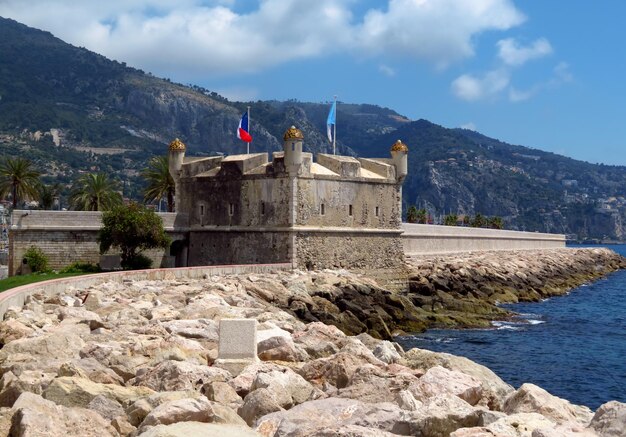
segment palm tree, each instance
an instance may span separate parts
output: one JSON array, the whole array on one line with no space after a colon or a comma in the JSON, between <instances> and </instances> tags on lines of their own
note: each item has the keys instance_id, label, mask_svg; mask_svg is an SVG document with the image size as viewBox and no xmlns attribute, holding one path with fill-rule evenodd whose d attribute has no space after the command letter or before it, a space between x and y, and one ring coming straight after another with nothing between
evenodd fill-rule
<instances>
[{"instance_id":1,"label":"palm tree","mask_svg":"<svg viewBox=\"0 0 626 437\"><path fill-rule=\"evenodd\" d=\"M38 188L39 200L39 205L42 209L47 210L51 210L54 206L55 197L58 200L61 190L61 184L57 182L51 185L40 184Z\"/></svg>"},{"instance_id":2,"label":"palm tree","mask_svg":"<svg viewBox=\"0 0 626 437\"><path fill-rule=\"evenodd\" d=\"M10 193L12 197L12 205L14 210L17 207L18 201L30 198L35 198L38 196L37 187L39 183L40 173L34 169L31 161L23 158L16 158L14 159L8 158L0 164L0 197L4 197Z\"/></svg>"},{"instance_id":3,"label":"palm tree","mask_svg":"<svg viewBox=\"0 0 626 437\"><path fill-rule=\"evenodd\" d=\"M122 196L118 191L118 184L114 181L109 179L105 173L89 173L81 176L74 182L70 195L69 202L71 207L76 210L93 211L98 211L109 210L113 207L122 203Z\"/></svg>"},{"instance_id":4,"label":"palm tree","mask_svg":"<svg viewBox=\"0 0 626 437\"><path fill-rule=\"evenodd\" d=\"M153 201L158 201L164 197L167 199L167 208L168 212L173 212L174 206L175 183L169 171L168 156L159 156L151 159L149 163L149 167L142 172L142 176L147 180L148 185L144 192L144 201L148 202Z\"/></svg>"}]
</instances>

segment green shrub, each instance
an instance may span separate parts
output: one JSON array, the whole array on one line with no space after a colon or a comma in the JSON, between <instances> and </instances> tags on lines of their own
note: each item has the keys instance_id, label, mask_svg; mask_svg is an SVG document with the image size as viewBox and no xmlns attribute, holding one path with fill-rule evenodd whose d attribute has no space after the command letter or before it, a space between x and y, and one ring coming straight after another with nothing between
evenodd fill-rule
<instances>
[{"instance_id":1,"label":"green shrub","mask_svg":"<svg viewBox=\"0 0 626 437\"><path fill-rule=\"evenodd\" d=\"M48 257L44 254L42 250L32 245L24 254L24 258L33 273L38 272L44 272L48 271Z\"/></svg>"},{"instance_id":2,"label":"green shrub","mask_svg":"<svg viewBox=\"0 0 626 437\"><path fill-rule=\"evenodd\" d=\"M139 270L150 269L152 265L152 260L148 257L144 255L139 253L140 254L136 254L131 258L130 258L126 264L122 266L125 270Z\"/></svg>"},{"instance_id":3,"label":"green shrub","mask_svg":"<svg viewBox=\"0 0 626 437\"><path fill-rule=\"evenodd\" d=\"M101 272L101 268L96 264L88 263L75 262L63 268L59 273L96 273Z\"/></svg>"}]
</instances>

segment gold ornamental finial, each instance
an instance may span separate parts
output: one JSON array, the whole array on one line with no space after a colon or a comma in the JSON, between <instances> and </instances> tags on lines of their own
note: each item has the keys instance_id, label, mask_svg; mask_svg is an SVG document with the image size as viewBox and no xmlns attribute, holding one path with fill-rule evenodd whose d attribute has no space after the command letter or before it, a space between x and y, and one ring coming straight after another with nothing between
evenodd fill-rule
<instances>
[{"instance_id":1,"label":"gold ornamental finial","mask_svg":"<svg viewBox=\"0 0 626 437\"><path fill-rule=\"evenodd\" d=\"M287 131L286 130L283 137L284 141L285 141L297 139L298 140L303 140L304 136L301 130L297 129L295 126L291 126Z\"/></svg>"},{"instance_id":2,"label":"gold ornamental finial","mask_svg":"<svg viewBox=\"0 0 626 437\"><path fill-rule=\"evenodd\" d=\"M185 145L180 139L176 138L169 145L169 151L183 151L187 150Z\"/></svg>"},{"instance_id":3,"label":"gold ornamental finial","mask_svg":"<svg viewBox=\"0 0 626 437\"><path fill-rule=\"evenodd\" d=\"M407 145L403 143L399 138L392 146L391 149L392 153L394 151L408 152L409 151Z\"/></svg>"}]
</instances>

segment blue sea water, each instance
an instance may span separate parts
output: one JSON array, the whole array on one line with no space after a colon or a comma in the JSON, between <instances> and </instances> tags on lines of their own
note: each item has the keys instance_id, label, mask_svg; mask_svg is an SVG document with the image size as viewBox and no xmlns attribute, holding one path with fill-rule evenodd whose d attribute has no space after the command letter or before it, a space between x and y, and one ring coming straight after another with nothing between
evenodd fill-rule
<instances>
[{"instance_id":1,"label":"blue sea water","mask_svg":"<svg viewBox=\"0 0 626 437\"><path fill-rule=\"evenodd\" d=\"M557 396L578 404L586 405L593 409L610 400L626 401L626 270L621 270L595 282L573 289L568 295L549 299L539 303L524 303L506 306L520 315L514 322L494 323L493 329L469 330L432 330L422 334L397 338L405 350L415 347L464 356L488 367L516 388L525 382L535 383ZM626 256L626 245L615 245L608 248Z\"/></svg>"}]
</instances>

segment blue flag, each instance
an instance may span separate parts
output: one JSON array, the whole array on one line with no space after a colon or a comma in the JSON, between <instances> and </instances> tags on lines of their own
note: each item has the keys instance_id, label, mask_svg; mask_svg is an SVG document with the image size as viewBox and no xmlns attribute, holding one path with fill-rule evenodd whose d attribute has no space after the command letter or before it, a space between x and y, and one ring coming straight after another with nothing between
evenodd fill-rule
<instances>
[{"instance_id":1,"label":"blue flag","mask_svg":"<svg viewBox=\"0 0 626 437\"><path fill-rule=\"evenodd\" d=\"M334 141L333 140L332 135L332 131L331 126L335 125L336 123L336 100L335 100L332 105L329 112L327 120L327 135L330 142Z\"/></svg>"}]
</instances>

